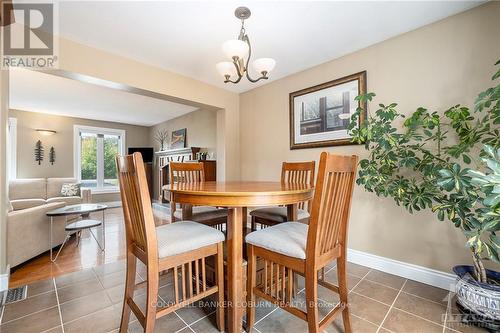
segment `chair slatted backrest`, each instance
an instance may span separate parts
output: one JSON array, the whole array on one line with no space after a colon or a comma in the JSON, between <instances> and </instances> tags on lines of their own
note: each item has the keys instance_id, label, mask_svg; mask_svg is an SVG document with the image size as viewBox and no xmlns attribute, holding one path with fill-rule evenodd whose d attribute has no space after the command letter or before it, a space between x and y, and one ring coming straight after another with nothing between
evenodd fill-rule
<instances>
[{"instance_id":1,"label":"chair slatted backrest","mask_svg":"<svg viewBox=\"0 0 500 333\"><path fill-rule=\"evenodd\" d=\"M315 166L315 161L308 162L283 162L282 166L281 181L283 183L305 184L307 185L314 186ZM307 209L309 212L311 208L311 201L301 202L297 208L302 209L308 208Z\"/></svg>"},{"instance_id":2,"label":"chair slatted backrest","mask_svg":"<svg viewBox=\"0 0 500 333\"><path fill-rule=\"evenodd\" d=\"M204 174L204 167L203 163L199 162L185 162L187 163L170 162L169 166L170 172L170 177L172 184L177 183L187 183L204 182L205 179Z\"/></svg>"},{"instance_id":3,"label":"chair slatted backrest","mask_svg":"<svg viewBox=\"0 0 500 333\"><path fill-rule=\"evenodd\" d=\"M126 230L127 246L134 245L147 253L152 250L157 251L156 230L144 165L141 154L137 152L132 155L116 156L116 162L117 168Z\"/></svg>"},{"instance_id":4,"label":"chair slatted backrest","mask_svg":"<svg viewBox=\"0 0 500 333\"><path fill-rule=\"evenodd\" d=\"M358 156L344 156L329 154L324 151L321 155L312 207L311 217L309 225L308 241L307 246L307 255L316 257L329 254L340 245L345 250L346 246L348 223L356 175L358 160Z\"/></svg>"}]
</instances>

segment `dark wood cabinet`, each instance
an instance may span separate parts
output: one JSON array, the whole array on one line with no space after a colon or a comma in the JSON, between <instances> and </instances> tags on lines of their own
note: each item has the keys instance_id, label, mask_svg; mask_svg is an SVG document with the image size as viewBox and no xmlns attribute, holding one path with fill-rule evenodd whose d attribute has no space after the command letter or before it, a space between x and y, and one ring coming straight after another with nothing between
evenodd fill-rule
<instances>
[{"instance_id":1,"label":"dark wood cabinet","mask_svg":"<svg viewBox=\"0 0 500 333\"><path fill-rule=\"evenodd\" d=\"M203 163L204 167L204 173L205 181L216 181L216 173L217 175L216 168L216 161L214 160L201 160L197 161Z\"/></svg>"},{"instance_id":2,"label":"dark wood cabinet","mask_svg":"<svg viewBox=\"0 0 500 333\"><path fill-rule=\"evenodd\" d=\"M148 187L149 189L150 197L153 198L153 166L152 162L147 162L149 163L144 163L145 170Z\"/></svg>"}]
</instances>

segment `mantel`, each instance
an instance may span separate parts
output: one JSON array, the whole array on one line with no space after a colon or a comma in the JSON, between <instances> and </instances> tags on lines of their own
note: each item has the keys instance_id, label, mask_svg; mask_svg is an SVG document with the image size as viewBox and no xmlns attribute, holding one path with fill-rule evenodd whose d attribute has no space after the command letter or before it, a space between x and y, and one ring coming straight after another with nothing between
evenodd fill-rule
<instances>
[{"instance_id":1,"label":"mantel","mask_svg":"<svg viewBox=\"0 0 500 333\"><path fill-rule=\"evenodd\" d=\"M187 154L191 154L195 155L201 148L197 147L188 147L186 148L182 148L172 149L160 151L155 152L155 155L162 156L180 155Z\"/></svg>"}]
</instances>

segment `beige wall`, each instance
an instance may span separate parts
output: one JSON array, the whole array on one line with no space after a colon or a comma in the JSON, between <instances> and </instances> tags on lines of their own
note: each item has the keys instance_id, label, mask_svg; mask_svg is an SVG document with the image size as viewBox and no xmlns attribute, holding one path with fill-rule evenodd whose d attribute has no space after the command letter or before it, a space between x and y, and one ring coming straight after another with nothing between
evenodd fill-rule
<instances>
[{"instance_id":1,"label":"beige wall","mask_svg":"<svg viewBox=\"0 0 500 333\"><path fill-rule=\"evenodd\" d=\"M73 139L74 125L92 126L125 130L125 142L127 149L129 146L140 147L145 147L149 146L149 127L139 126L77 118L60 116L15 110L10 110L9 117L13 117L17 119L17 178L60 177L74 177L73 149L74 143ZM45 157L40 166L34 159L34 151L35 143L39 140L41 140L45 150ZM113 201L119 199L119 194L107 195L93 195L94 201ZM34 130L38 128L49 129L57 131L57 133L51 136L43 136ZM56 161L53 165L49 163L49 150L51 146L54 146L56 154Z\"/></svg>"},{"instance_id":2,"label":"beige wall","mask_svg":"<svg viewBox=\"0 0 500 333\"><path fill-rule=\"evenodd\" d=\"M150 146L154 146L156 152L160 149L160 145L155 139L155 135L159 129L166 129L168 132L170 138L172 131L185 128L187 129L187 138L186 147L199 147L212 154L216 157L217 147L217 110L198 110L151 127L150 126L149 137ZM154 188L155 192L154 197L158 196L156 183L158 182L157 172L154 172ZM154 171L156 171L156 166L155 164Z\"/></svg>"},{"instance_id":3,"label":"beige wall","mask_svg":"<svg viewBox=\"0 0 500 333\"><path fill-rule=\"evenodd\" d=\"M397 102L401 111L408 114L420 106L442 111L458 103L472 104L477 93L490 86L495 63L500 57L500 2L493 2L405 34L357 52L257 88L240 96L241 176L243 180L278 180L281 161L317 160L321 151L325 150L340 154L358 154L362 157L367 155L361 146L334 147L319 149L289 150L289 93L363 70L367 71L368 91L377 93L372 109L379 103ZM406 262L446 271L453 265L470 261L468 252L464 247L464 237L448 223L439 222L429 213L411 215L388 199L381 199L356 187L350 229L350 248Z\"/></svg>"},{"instance_id":4,"label":"beige wall","mask_svg":"<svg viewBox=\"0 0 500 333\"><path fill-rule=\"evenodd\" d=\"M6 261L6 244L7 208L6 204L8 195L7 176L7 146L8 116L8 102L9 92L8 71L0 70L0 274L4 273L7 262Z\"/></svg>"}]
</instances>

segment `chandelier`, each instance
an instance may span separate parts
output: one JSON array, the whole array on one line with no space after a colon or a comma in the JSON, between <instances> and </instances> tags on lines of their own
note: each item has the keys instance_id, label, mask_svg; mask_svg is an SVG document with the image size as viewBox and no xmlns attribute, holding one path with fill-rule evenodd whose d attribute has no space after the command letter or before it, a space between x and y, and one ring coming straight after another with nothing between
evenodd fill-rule
<instances>
[{"instance_id":1,"label":"chandelier","mask_svg":"<svg viewBox=\"0 0 500 333\"><path fill-rule=\"evenodd\" d=\"M232 61L219 62L215 67L224 78L224 83L239 83L244 75L249 81L254 83L264 79L268 79L268 75L274 68L276 63L274 59L270 58L259 58L253 61L252 65L255 71L261 75L259 78L254 79L249 75L248 68L252 52L249 38L245 30L244 21L250 17L251 13L247 7L238 7L235 11L235 16L242 21L241 27L238 39L230 40L223 43L222 48L225 55Z\"/></svg>"}]
</instances>

